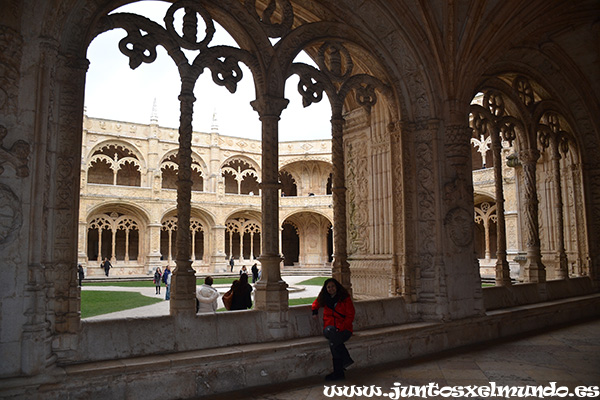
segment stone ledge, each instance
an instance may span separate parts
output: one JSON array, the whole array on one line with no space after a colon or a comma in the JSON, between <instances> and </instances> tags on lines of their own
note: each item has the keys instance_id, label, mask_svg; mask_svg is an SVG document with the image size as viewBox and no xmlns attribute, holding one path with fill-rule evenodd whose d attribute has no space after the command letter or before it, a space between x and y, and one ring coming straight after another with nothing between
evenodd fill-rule
<instances>
[{"instance_id":1,"label":"stone ledge","mask_svg":"<svg viewBox=\"0 0 600 400\"><path fill-rule=\"evenodd\" d=\"M579 277L566 280L551 280L544 283L530 283L518 284L507 286L501 286L487 287L483 288L483 296L485 309L489 311L504 308L565 298L576 295L596 293L597 291L589 277Z\"/></svg>"},{"instance_id":2,"label":"stone ledge","mask_svg":"<svg viewBox=\"0 0 600 400\"><path fill-rule=\"evenodd\" d=\"M4 379L0 381L0 397L11 396L34 399L85 399L139 398L150 399L193 398L227 392L249 387L269 385L324 374L330 369L330 354L325 340L321 335L284 341L224 347L160 355L126 358L119 360L90 362L56 368L43 379L31 378ZM357 331L347 344L359 368L431 354L444 350L502 338L538 329L600 315L600 294L588 295L491 311L481 316L446 322L418 322Z\"/></svg>"}]
</instances>

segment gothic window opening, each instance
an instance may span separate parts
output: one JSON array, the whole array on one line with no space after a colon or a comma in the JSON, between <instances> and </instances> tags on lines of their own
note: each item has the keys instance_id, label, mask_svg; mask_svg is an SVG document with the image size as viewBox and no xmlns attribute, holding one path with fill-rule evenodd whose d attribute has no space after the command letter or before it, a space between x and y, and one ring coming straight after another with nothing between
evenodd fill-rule
<instances>
[{"instance_id":1,"label":"gothic window opening","mask_svg":"<svg viewBox=\"0 0 600 400\"><path fill-rule=\"evenodd\" d=\"M289 172L283 170L279 172L279 179L281 183L281 191L282 196L286 196L288 197L293 196L297 196L297 188L295 180Z\"/></svg>"},{"instance_id":2,"label":"gothic window opening","mask_svg":"<svg viewBox=\"0 0 600 400\"><path fill-rule=\"evenodd\" d=\"M259 195L259 189L258 185L259 181L259 176L255 168L251 166L248 162L239 159L235 159L230 161L222 167L221 171L225 184L225 193L234 194Z\"/></svg>"},{"instance_id":3,"label":"gothic window opening","mask_svg":"<svg viewBox=\"0 0 600 400\"><path fill-rule=\"evenodd\" d=\"M172 266L174 261L176 257L176 246L177 224L177 217L170 217L162 220L162 225L160 239L160 244L161 260L166 262L166 264Z\"/></svg>"},{"instance_id":4,"label":"gothic window opening","mask_svg":"<svg viewBox=\"0 0 600 400\"><path fill-rule=\"evenodd\" d=\"M261 231L260 224L256 219L238 218L233 218L228 220L226 224L225 241L225 251L228 259L233 258L242 262L252 262L260 256L261 248Z\"/></svg>"},{"instance_id":5,"label":"gothic window opening","mask_svg":"<svg viewBox=\"0 0 600 400\"><path fill-rule=\"evenodd\" d=\"M88 183L108 184L127 186L141 186L141 165L135 154L129 149L122 145L108 144L95 151L92 155L88 164Z\"/></svg>"},{"instance_id":6,"label":"gothic window opening","mask_svg":"<svg viewBox=\"0 0 600 400\"><path fill-rule=\"evenodd\" d=\"M173 265L177 255L176 239L178 233L177 220L177 216L171 216L163 219L160 236L160 245L161 259L164 265ZM192 263L196 261L201 263L205 254L205 248L204 225L198 218L192 217L190 220L190 235L191 239L190 246L190 251Z\"/></svg>"},{"instance_id":7,"label":"gothic window opening","mask_svg":"<svg viewBox=\"0 0 600 400\"><path fill-rule=\"evenodd\" d=\"M87 239L87 256L89 261L100 261L106 257L113 261L117 262L121 261L126 263L132 261L137 262L140 252L140 239L139 234L140 226L137 220L133 217L117 212L112 212L109 214L104 214L96 216L88 223Z\"/></svg>"},{"instance_id":8,"label":"gothic window opening","mask_svg":"<svg viewBox=\"0 0 600 400\"><path fill-rule=\"evenodd\" d=\"M475 250L478 258L489 262L493 257L495 260L496 250L496 224L497 220L495 204L486 201L479 204L475 205L475 219L476 225Z\"/></svg>"},{"instance_id":9,"label":"gothic window opening","mask_svg":"<svg viewBox=\"0 0 600 400\"><path fill-rule=\"evenodd\" d=\"M162 175L161 184L162 188L167 189L177 189L177 177L178 167L177 154L173 154L164 160L161 164L161 177ZM202 168L199 162L192 158L192 164L191 166L192 170L191 174L192 186L192 191L203 191L204 187L204 181L202 172Z\"/></svg>"}]
</instances>

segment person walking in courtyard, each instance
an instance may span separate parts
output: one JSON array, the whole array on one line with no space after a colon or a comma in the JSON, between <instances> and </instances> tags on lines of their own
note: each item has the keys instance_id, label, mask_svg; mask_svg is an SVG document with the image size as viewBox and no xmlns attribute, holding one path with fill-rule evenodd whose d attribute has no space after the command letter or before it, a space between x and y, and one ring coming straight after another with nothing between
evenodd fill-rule
<instances>
[{"instance_id":1,"label":"person walking in courtyard","mask_svg":"<svg viewBox=\"0 0 600 400\"><path fill-rule=\"evenodd\" d=\"M230 268L230 272L233 272L234 264L235 264L233 256L231 256L229 262Z\"/></svg>"},{"instance_id":2,"label":"person walking in courtyard","mask_svg":"<svg viewBox=\"0 0 600 400\"><path fill-rule=\"evenodd\" d=\"M344 370L354 363L344 343L350 338L353 332L353 322L355 314L355 308L348 292L335 278L330 278L325 281L321 290L318 296L312 304L312 312L314 320L318 318L318 312L319 308L323 307L323 334L328 339L333 363L333 373L327 375L325 379L330 381L344 379L345 377Z\"/></svg>"},{"instance_id":3,"label":"person walking in courtyard","mask_svg":"<svg viewBox=\"0 0 600 400\"><path fill-rule=\"evenodd\" d=\"M160 290L161 286L160 287L162 275L160 267L157 267L157 268L154 274L155 293L156 295L160 294Z\"/></svg>"},{"instance_id":4,"label":"person walking in courtyard","mask_svg":"<svg viewBox=\"0 0 600 400\"><path fill-rule=\"evenodd\" d=\"M110 262L106 256L104 259L103 266L105 273L105 274L108 278L109 274L109 271L112 266Z\"/></svg>"},{"instance_id":5,"label":"person walking in courtyard","mask_svg":"<svg viewBox=\"0 0 600 400\"><path fill-rule=\"evenodd\" d=\"M211 276L207 276L204 280L204 284L197 288L196 294L196 298L198 301L198 306L197 313L201 313L214 312L217 310L217 302L219 297L219 293L212 286L213 282L213 278Z\"/></svg>"},{"instance_id":6,"label":"person walking in courtyard","mask_svg":"<svg viewBox=\"0 0 600 400\"><path fill-rule=\"evenodd\" d=\"M252 297L251 299L252 286L248 282L248 274L241 274L239 281L234 281L231 288L233 292L233 297L230 310L243 310L248 309L252 307Z\"/></svg>"},{"instance_id":7,"label":"person walking in courtyard","mask_svg":"<svg viewBox=\"0 0 600 400\"><path fill-rule=\"evenodd\" d=\"M84 275L84 270L81 264L78 264L78 278L80 288L82 285L82 280L84 279L85 273Z\"/></svg>"},{"instance_id":8,"label":"person walking in courtyard","mask_svg":"<svg viewBox=\"0 0 600 400\"><path fill-rule=\"evenodd\" d=\"M257 279L258 281L259 271L257 266L257 262L256 264L255 262L251 268L252 276L252 283L256 283Z\"/></svg>"}]
</instances>

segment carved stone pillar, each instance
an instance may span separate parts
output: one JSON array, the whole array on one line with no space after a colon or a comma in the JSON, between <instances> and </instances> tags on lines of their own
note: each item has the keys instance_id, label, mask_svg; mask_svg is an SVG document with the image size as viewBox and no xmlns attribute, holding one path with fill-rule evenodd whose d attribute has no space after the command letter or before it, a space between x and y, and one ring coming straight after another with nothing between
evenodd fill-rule
<instances>
[{"instance_id":1,"label":"carved stone pillar","mask_svg":"<svg viewBox=\"0 0 600 400\"><path fill-rule=\"evenodd\" d=\"M534 149L528 149L519 151L519 158L523 167L525 211L524 212L525 228L525 239L527 261L524 268L523 275L525 282L546 282L546 271L541 259L538 213L538 202L536 183L536 164L540 155L538 150Z\"/></svg>"},{"instance_id":2,"label":"carved stone pillar","mask_svg":"<svg viewBox=\"0 0 600 400\"><path fill-rule=\"evenodd\" d=\"M195 272L191 266L190 253L191 238L190 231L191 197L192 182L191 177L191 168L192 116L195 99L193 92L194 82L182 77L182 89L179 97L181 114L180 115L178 161L179 163L177 185L177 232L176 245L177 249L176 262L177 267L173 273L171 285L171 296L170 311L171 315L195 315Z\"/></svg>"},{"instance_id":3,"label":"carved stone pillar","mask_svg":"<svg viewBox=\"0 0 600 400\"><path fill-rule=\"evenodd\" d=\"M406 247L405 230L406 220L404 215L406 207L404 198L405 198L404 172L403 165L403 148L401 123L389 123L388 128L391 140L391 158L392 180L395 184L392 193L393 201L392 205L393 209L392 213L394 220L394 242L393 249L394 255L392 267L393 273L392 278L390 295L395 296L403 295L407 302L411 302L415 300L414 291L414 270L409 271L409 267L406 262Z\"/></svg>"},{"instance_id":4,"label":"carved stone pillar","mask_svg":"<svg viewBox=\"0 0 600 400\"><path fill-rule=\"evenodd\" d=\"M149 223L147 229L148 227L149 240L150 246L149 251L147 257L147 272L151 275L156 269L156 268L161 266L161 262L160 257L161 257L160 248L160 239L162 224L158 223Z\"/></svg>"},{"instance_id":5,"label":"carved stone pillar","mask_svg":"<svg viewBox=\"0 0 600 400\"><path fill-rule=\"evenodd\" d=\"M281 279L280 264L282 259L279 248L279 192L280 186L278 176L278 123L281 113L289 102L286 98L267 97L251 102L254 109L259 113L259 117L262 124L262 180L260 187L262 195L261 200L262 219L261 238L262 253L259 258L262 266L262 273L261 280L257 283L255 296L256 308L269 312L268 319L269 329L283 329L287 324L288 299L287 284Z\"/></svg>"},{"instance_id":6,"label":"carved stone pillar","mask_svg":"<svg viewBox=\"0 0 600 400\"><path fill-rule=\"evenodd\" d=\"M565 251L564 236L564 220L562 194L562 187L560 169L560 161L561 157L559 149L559 138L555 136L551 139L552 156L553 180L556 191L556 202L555 206L556 212L556 227L557 233L556 240L558 264L557 278L562 279L569 279L568 266L568 259Z\"/></svg>"},{"instance_id":7,"label":"carved stone pillar","mask_svg":"<svg viewBox=\"0 0 600 400\"><path fill-rule=\"evenodd\" d=\"M226 254L224 250L225 244L225 233L226 227L223 225L216 225L212 227L212 248L213 250L211 258L211 265L214 272L227 272L229 271L226 259Z\"/></svg>"},{"instance_id":8,"label":"carved stone pillar","mask_svg":"<svg viewBox=\"0 0 600 400\"><path fill-rule=\"evenodd\" d=\"M491 133L493 164L494 162L494 173L496 204L496 212L497 250L496 254L497 258L495 270L495 282L497 286L511 285L510 271L510 267L507 260L506 243L506 230L504 200L503 184L502 165L502 146L498 130L493 130Z\"/></svg>"},{"instance_id":9,"label":"carved stone pillar","mask_svg":"<svg viewBox=\"0 0 600 400\"><path fill-rule=\"evenodd\" d=\"M341 114L341 107L333 107L334 110L331 121L332 127L332 161L333 165L332 182L333 217L334 235L334 255L332 276L336 279L352 294L352 290L351 275L347 258L347 232L346 209L345 165L344 156L343 131L344 120Z\"/></svg>"}]
</instances>

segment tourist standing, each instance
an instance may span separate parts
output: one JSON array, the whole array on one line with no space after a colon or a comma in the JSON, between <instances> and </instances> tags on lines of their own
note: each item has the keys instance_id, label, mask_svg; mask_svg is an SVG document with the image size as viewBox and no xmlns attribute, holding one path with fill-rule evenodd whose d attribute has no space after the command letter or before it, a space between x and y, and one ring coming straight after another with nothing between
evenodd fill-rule
<instances>
[{"instance_id":1,"label":"tourist standing","mask_svg":"<svg viewBox=\"0 0 600 400\"><path fill-rule=\"evenodd\" d=\"M256 283L256 282L258 279L259 275L259 271L256 263L255 262L251 268L252 276L252 283Z\"/></svg>"},{"instance_id":2,"label":"tourist standing","mask_svg":"<svg viewBox=\"0 0 600 400\"><path fill-rule=\"evenodd\" d=\"M211 276L207 276L204 280L204 284L199 287L196 292L196 297L198 301L198 306L197 313L201 313L214 312L217 310L217 305L219 294L216 289L212 287L213 282L213 278Z\"/></svg>"},{"instance_id":3,"label":"tourist standing","mask_svg":"<svg viewBox=\"0 0 600 400\"><path fill-rule=\"evenodd\" d=\"M252 286L248 282L248 274L241 274L239 281L234 281L231 288L233 292L233 296L230 310L243 310L248 309L252 307L252 297L251 299Z\"/></svg>"},{"instance_id":4,"label":"tourist standing","mask_svg":"<svg viewBox=\"0 0 600 400\"><path fill-rule=\"evenodd\" d=\"M243 266L242 267L239 272L240 276L244 274L247 275L248 275L248 272L246 267L245 265Z\"/></svg>"},{"instance_id":5,"label":"tourist standing","mask_svg":"<svg viewBox=\"0 0 600 400\"><path fill-rule=\"evenodd\" d=\"M231 256L229 262L230 268L230 272L233 272L234 265L235 263L233 257L234 256Z\"/></svg>"},{"instance_id":6,"label":"tourist standing","mask_svg":"<svg viewBox=\"0 0 600 400\"><path fill-rule=\"evenodd\" d=\"M167 266L163 274L163 282L165 283L166 289L166 293L165 300L170 300L171 277L172 274L169 266Z\"/></svg>"},{"instance_id":7,"label":"tourist standing","mask_svg":"<svg viewBox=\"0 0 600 400\"><path fill-rule=\"evenodd\" d=\"M348 351L344 343L351 337L353 330L353 322L355 314L355 310L350 296L347 290L334 278L329 278L325 282L318 296L312 304L313 319L317 319L318 312L319 308L323 307L323 334L328 339L332 357L334 371L325 377L326 380L339 380L345 377L344 370L354 362L350 356Z\"/></svg>"},{"instance_id":8,"label":"tourist standing","mask_svg":"<svg viewBox=\"0 0 600 400\"><path fill-rule=\"evenodd\" d=\"M78 276L79 286L82 286L82 280L84 279L85 273L84 275L84 270L81 264L78 264Z\"/></svg>"},{"instance_id":9,"label":"tourist standing","mask_svg":"<svg viewBox=\"0 0 600 400\"><path fill-rule=\"evenodd\" d=\"M160 294L160 290L161 286L160 287L161 282L162 274L160 267L157 267L157 268L154 274L155 293L156 295Z\"/></svg>"}]
</instances>

